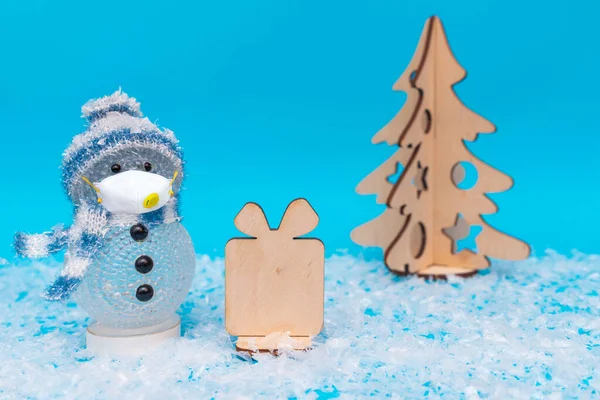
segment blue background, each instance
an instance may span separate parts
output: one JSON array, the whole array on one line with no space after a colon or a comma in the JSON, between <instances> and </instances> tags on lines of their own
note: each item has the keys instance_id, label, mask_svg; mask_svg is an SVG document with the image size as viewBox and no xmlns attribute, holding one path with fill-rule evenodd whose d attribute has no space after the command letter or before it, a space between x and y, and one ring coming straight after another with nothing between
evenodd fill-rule
<instances>
[{"instance_id":1,"label":"blue background","mask_svg":"<svg viewBox=\"0 0 600 400\"><path fill-rule=\"evenodd\" d=\"M50 1L0 2L0 107L1 195L0 256L11 258L11 242L14 231L41 232L60 222L70 223L72 208L62 191L59 168L63 151L74 135L86 129L79 110L88 99L110 94L120 87L141 102L144 115L175 132L187 154L188 168L183 213L199 254L222 255L225 242L237 234L232 219L247 200L264 206L272 225L276 225L287 204L296 197L307 197L322 219L314 234L323 239L330 253L344 248L357 255L362 249L349 240L350 230L382 212L372 196L359 196L353 191L357 183L395 150L391 147L370 145L370 138L400 110L405 95L390 88L409 62L426 19L436 13L443 20L454 54L470 75L455 90L466 105L496 124L499 133L481 136L470 148L483 160L516 178L511 191L491 196L499 205L500 213L486 218L495 227L529 241L538 255L549 247L564 253L575 248L586 253L598 252L597 159L600 140L597 22L600 5L583 2L487 1L240 1Z\"/></svg>"}]
</instances>

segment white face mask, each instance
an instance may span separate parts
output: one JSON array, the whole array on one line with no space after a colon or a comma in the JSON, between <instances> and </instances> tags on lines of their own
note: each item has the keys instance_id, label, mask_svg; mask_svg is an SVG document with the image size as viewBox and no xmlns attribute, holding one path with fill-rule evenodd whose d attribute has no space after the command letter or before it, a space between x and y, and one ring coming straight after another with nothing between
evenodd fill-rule
<instances>
[{"instance_id":1,"label":"white face mask","mask_svg":"<svg viewBox=\"0 0 600 400\"><path fill-rule=\"evenodd\" d=\"M91 184L87 178L82 178L96 190L99 202L110 212L117 214L142 214L157 210L164 206L169 201L172 196L172 185L178 173L170 180L158 174L134 170L129 170L108 177L97 183Z\"/></svg>"}]
</instances>

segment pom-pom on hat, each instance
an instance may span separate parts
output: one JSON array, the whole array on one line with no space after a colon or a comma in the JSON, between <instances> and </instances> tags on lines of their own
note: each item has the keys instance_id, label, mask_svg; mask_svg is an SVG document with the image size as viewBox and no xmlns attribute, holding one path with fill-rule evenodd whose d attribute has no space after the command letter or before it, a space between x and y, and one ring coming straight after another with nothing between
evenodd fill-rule
<instances>
[{"instance_id":1,"label":"pom-pom on hat","mask_svg":"<svg viewBox=\"0 0 600 400\"><path fill-rule=\"evenodd\" d=\"M82 108L82 116L87 119L90 124L97 120L106 116L110 112L115 112L124 113L134 117L141 117L143 116L140 109L140 105L135 98L131 98L120 89L109 96L101 97L103 98L89 100Z\"/></svg>"},{"instance_id":2,"label":"pom-pom on hat","mask_svg":"<svg viewBox=\"0 0 600 400\"><path fill-rule=\"evenodd\" d=\"M88 101L82 108L82 117L88 121L89 126L86 131L74 137L73 141L63 154L62 174L64 187L71 199L77 204L85 197L95 198L95 192L82 180L83 176L93 181L100 181L111 174L111 165L118 164L123 170L136 169L143 169L146 162L153 164L153 171L167 177L173 176L175 170L179 173L173 187L177 191L183 176L183 161L182 152L172 131L165 129L161 130L146 118L142 117L140 105L135 98L130 97L120 89L111 95Z\"/></svg>"}]
</instances>

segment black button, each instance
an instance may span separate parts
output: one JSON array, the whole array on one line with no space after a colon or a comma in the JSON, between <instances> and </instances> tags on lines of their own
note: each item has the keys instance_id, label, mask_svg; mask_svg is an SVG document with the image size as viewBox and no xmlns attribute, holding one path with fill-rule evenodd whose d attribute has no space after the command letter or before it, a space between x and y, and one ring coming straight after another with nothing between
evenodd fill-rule
<instances>
[{"instance_id":1,"label":"black button","mask_svg":"<svg viewBox=\"0 0 600 400\"><path fill-rule=\"evenodd\" d=\"M132 238L136 241L141 242L145 240L148 236L148 230L144 225L140 224L135 224L137 225L132 226L130 230L130 234Z\"/></svg>"},{"instance_id":2,"label":"black button","mask_svg":"<svg viewBox=\"0 0 600 400\"><path fill-rule=\"evenodd\" d=\"M153 287L147 284L145 284L138 287L136 293L136 297L139 301L143 302L147 302L148 301L153 297L154 292Z\"/></svg>"},{"instance_id":3,"label":"black button","mask_svg":"<svg viewBox=\"0 0 600 400\"><path fill-rule=\"evenodd\" d=\"M152 258L146 255L143 255L138 258L137 258L135 262L135 266L136 270L140 273L145 274L149 273L153 268L154 264Z\"/></svg>"}]
</instances>

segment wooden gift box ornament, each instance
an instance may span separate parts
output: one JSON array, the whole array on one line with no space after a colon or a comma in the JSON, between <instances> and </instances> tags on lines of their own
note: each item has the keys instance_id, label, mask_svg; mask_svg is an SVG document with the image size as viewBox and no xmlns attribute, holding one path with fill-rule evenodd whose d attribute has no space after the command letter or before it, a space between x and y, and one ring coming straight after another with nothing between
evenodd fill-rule
<instances>
[{"instance_id":1,"label":"wooden gift box ornament","mask_svg":"<svg viewBox=\"0 0 600 400\"><path fill-rule=\"evenodd\" d=\"M311 337L319 334L323 327L324 309L324 245L319 239L299 238L315 229L319 221L318 215L305 199L296 199L288 205L278 229L271 229L261 207L254 203L247 203L234 219L237 229L252 237L246 238L233 238L227 243L225 251L225 308L226 330L230 335L238 337L237 350L277 352L283 348L302 350L311 347Z\"/></svg>"},{"instance_id":2,"label":"wooden gift box ornament","mask_svg":"<svg viewBox=\"0 0 600 400\"><path fill-rule=\"evenodd\" d=\"M372 138L372 144L385 143L399 147L392 157L361 181L357 188L358 194L376 194L378 204L386 204L387 208L380 216L354 229L351 234L353 241L364 246L375 246L383 249L386 267L399 274L418 274L424 276L471 275L490 266L489 257L519 261L528 257L531 250L527 244L494 229L483 220L481 215L497 213L498 208L486 194L505 191L512 187L513 179L476 158L464 144L462 140L475 141L479 133L493 133L496 129L493 124L465 107L453 91L453 85L463 80L467 74L453 56L440 19L434 16L428 19L415 53L408 67L392 88L407 93L407 100L400 112ZM481 229L475 240L477 252L466 249L458 251L458 242L468 237L472 226ZM465 165L476 169L477 181L471 189L462 186L466 173ZM389 180L401 168L402 173L395 183Z\"/></svg>"}]
</instances>

